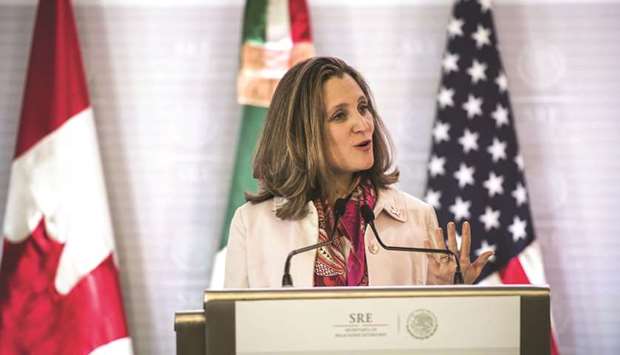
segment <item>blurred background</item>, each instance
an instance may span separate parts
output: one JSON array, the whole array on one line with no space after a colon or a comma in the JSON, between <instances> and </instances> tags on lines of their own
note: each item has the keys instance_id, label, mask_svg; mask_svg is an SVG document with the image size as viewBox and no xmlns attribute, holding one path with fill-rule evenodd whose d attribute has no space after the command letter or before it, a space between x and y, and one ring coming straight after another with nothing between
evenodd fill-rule
<instances>
[{"instance_id":1,"label":"blurred background","mask_svg":"<svg viewBox=\"0 0 620 355\"><path fill-rule=\"evenodd\" d=\"M177 310L201 308L202 291L209 286L212 265L226 210L242 111L235 98L244 0L75 0L74 7L87 79L96 122L120 261L123 293L131 334L137 354L169 354L174 352L173 314ZM620 354L620 275L620 229L616 215L620 210L620 70L620 1L497 0L493 8L500 51L508 77L517 133L523 156L537 238L543 248L546 276L552 290L552 308L561 354ZM363 73L372 88L380 112L395 141L401 176L400 189L423 198L440 73L452 0L358 0L309 0L313 40L318 55L340 56ZM34 0L0 0L0 226L3 216L36 8Z\"/></svg>"}]
</instances>

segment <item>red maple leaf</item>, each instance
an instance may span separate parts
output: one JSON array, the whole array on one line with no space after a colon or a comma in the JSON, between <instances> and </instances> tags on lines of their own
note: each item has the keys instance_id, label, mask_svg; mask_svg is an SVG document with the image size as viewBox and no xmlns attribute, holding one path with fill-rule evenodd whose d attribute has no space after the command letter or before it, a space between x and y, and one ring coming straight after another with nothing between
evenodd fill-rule
<instances>
[{"instance_id":1,"label":"red maple leaf","mask_svg":"<svg viewBox=\"0 0 620 355\"><path fill-rule=\"evenodd\" d=\"M0 355L35 354L88 354L97 347L128 335L122 303L117 271L111 254L92 271L81 279L66 296L57 292L54 283L59 261L64 245L53 240L46 233L43 219L28 239L20 243L4 242L4 255L0 269Z\"/></svg>"}]
</instances>

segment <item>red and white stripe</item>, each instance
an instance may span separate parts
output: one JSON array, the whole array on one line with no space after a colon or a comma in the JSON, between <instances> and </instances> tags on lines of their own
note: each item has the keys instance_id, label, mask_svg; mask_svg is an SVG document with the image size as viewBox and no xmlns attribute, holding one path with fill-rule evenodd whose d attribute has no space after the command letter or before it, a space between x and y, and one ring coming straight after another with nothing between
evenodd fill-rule
<instances>
[{"instance_id":1,"label":"red and white stripe","mask_svg":"<svg viewBox=\"0 0 620 355\"><path fill-rule=\"evenodd\" d=\"M114 251L114 239L96 133L93 113L89 101L72 7L69 0L41 0L38 7L15 155L12 164L9 190L3 229L4 243L0 276L0 354L42 353L105 354L132 354L132 348L126 324Z\"/></svg>"}]
</instances>

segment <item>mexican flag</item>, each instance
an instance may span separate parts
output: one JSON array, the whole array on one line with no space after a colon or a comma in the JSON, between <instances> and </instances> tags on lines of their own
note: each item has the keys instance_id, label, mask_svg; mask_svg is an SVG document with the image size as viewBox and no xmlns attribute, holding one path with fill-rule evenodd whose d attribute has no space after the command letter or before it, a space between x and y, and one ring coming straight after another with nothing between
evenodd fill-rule
<instances>
[{"instance_id":1,"label":"mexican flag","mask_svg":"<svg viewBox=\"0 0 620 355\"><path fill-rule=\"evenodd\" d=\"M242 106L242 120L228 204L220 240L220 250L215 259L210 286L212 288L222 287L223 283L225 253L230 223L236 209L245 202L244 192L255 192L258 184L252 176L252 159L255 149L273 93L279 81L291 66L314 55L314 48L312 42L309 11L305 0L247 0L245 7L240 56L240 68L237 81L238 101Z\"/></svg>"}]
</instances>

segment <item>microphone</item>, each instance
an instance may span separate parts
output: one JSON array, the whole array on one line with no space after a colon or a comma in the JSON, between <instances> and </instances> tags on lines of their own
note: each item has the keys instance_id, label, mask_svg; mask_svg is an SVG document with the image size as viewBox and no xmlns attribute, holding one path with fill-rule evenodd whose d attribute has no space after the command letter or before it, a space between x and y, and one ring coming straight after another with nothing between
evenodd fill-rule
<instances>
[{"instance_id":1,"label":"microphone","mask_svg":"<svg viewBox=\"0 0 620 355\"><path fill-rule=\"evenodd\" d=\"M322 242L311 245L294 250L289 253L286 259L284 267L284 271L282 279L282 287L292 287L293 283L292 278L290 274L290 265L292 257L298 254L323 247L333 243L335 240L334 236L338 225L339 220L345 212L346 204L352 195L350 194L345 198L340 198L335 201L334 210L334 216L335 220L334 225L330 237L327 241Z\"/></svg>"},{"instance_id":2,"label":"microphone","mask_svg":"<svg viewBox=\"0 0 620 355\"><path fill-rule=\"evenodd\" d=\"M367 224L369 224L377 240L382 247L387 250L412 252L435 253L447 254L453 256L456 262L456 268L453 280L453 284L462 284L464 283L459 260L456 254L447 248L445 249L422 248L412 247L389 246L383 243L375 226L374 221L374 213L368 205L361 205L361 214Z\"/></svg>"}]
</instances>

